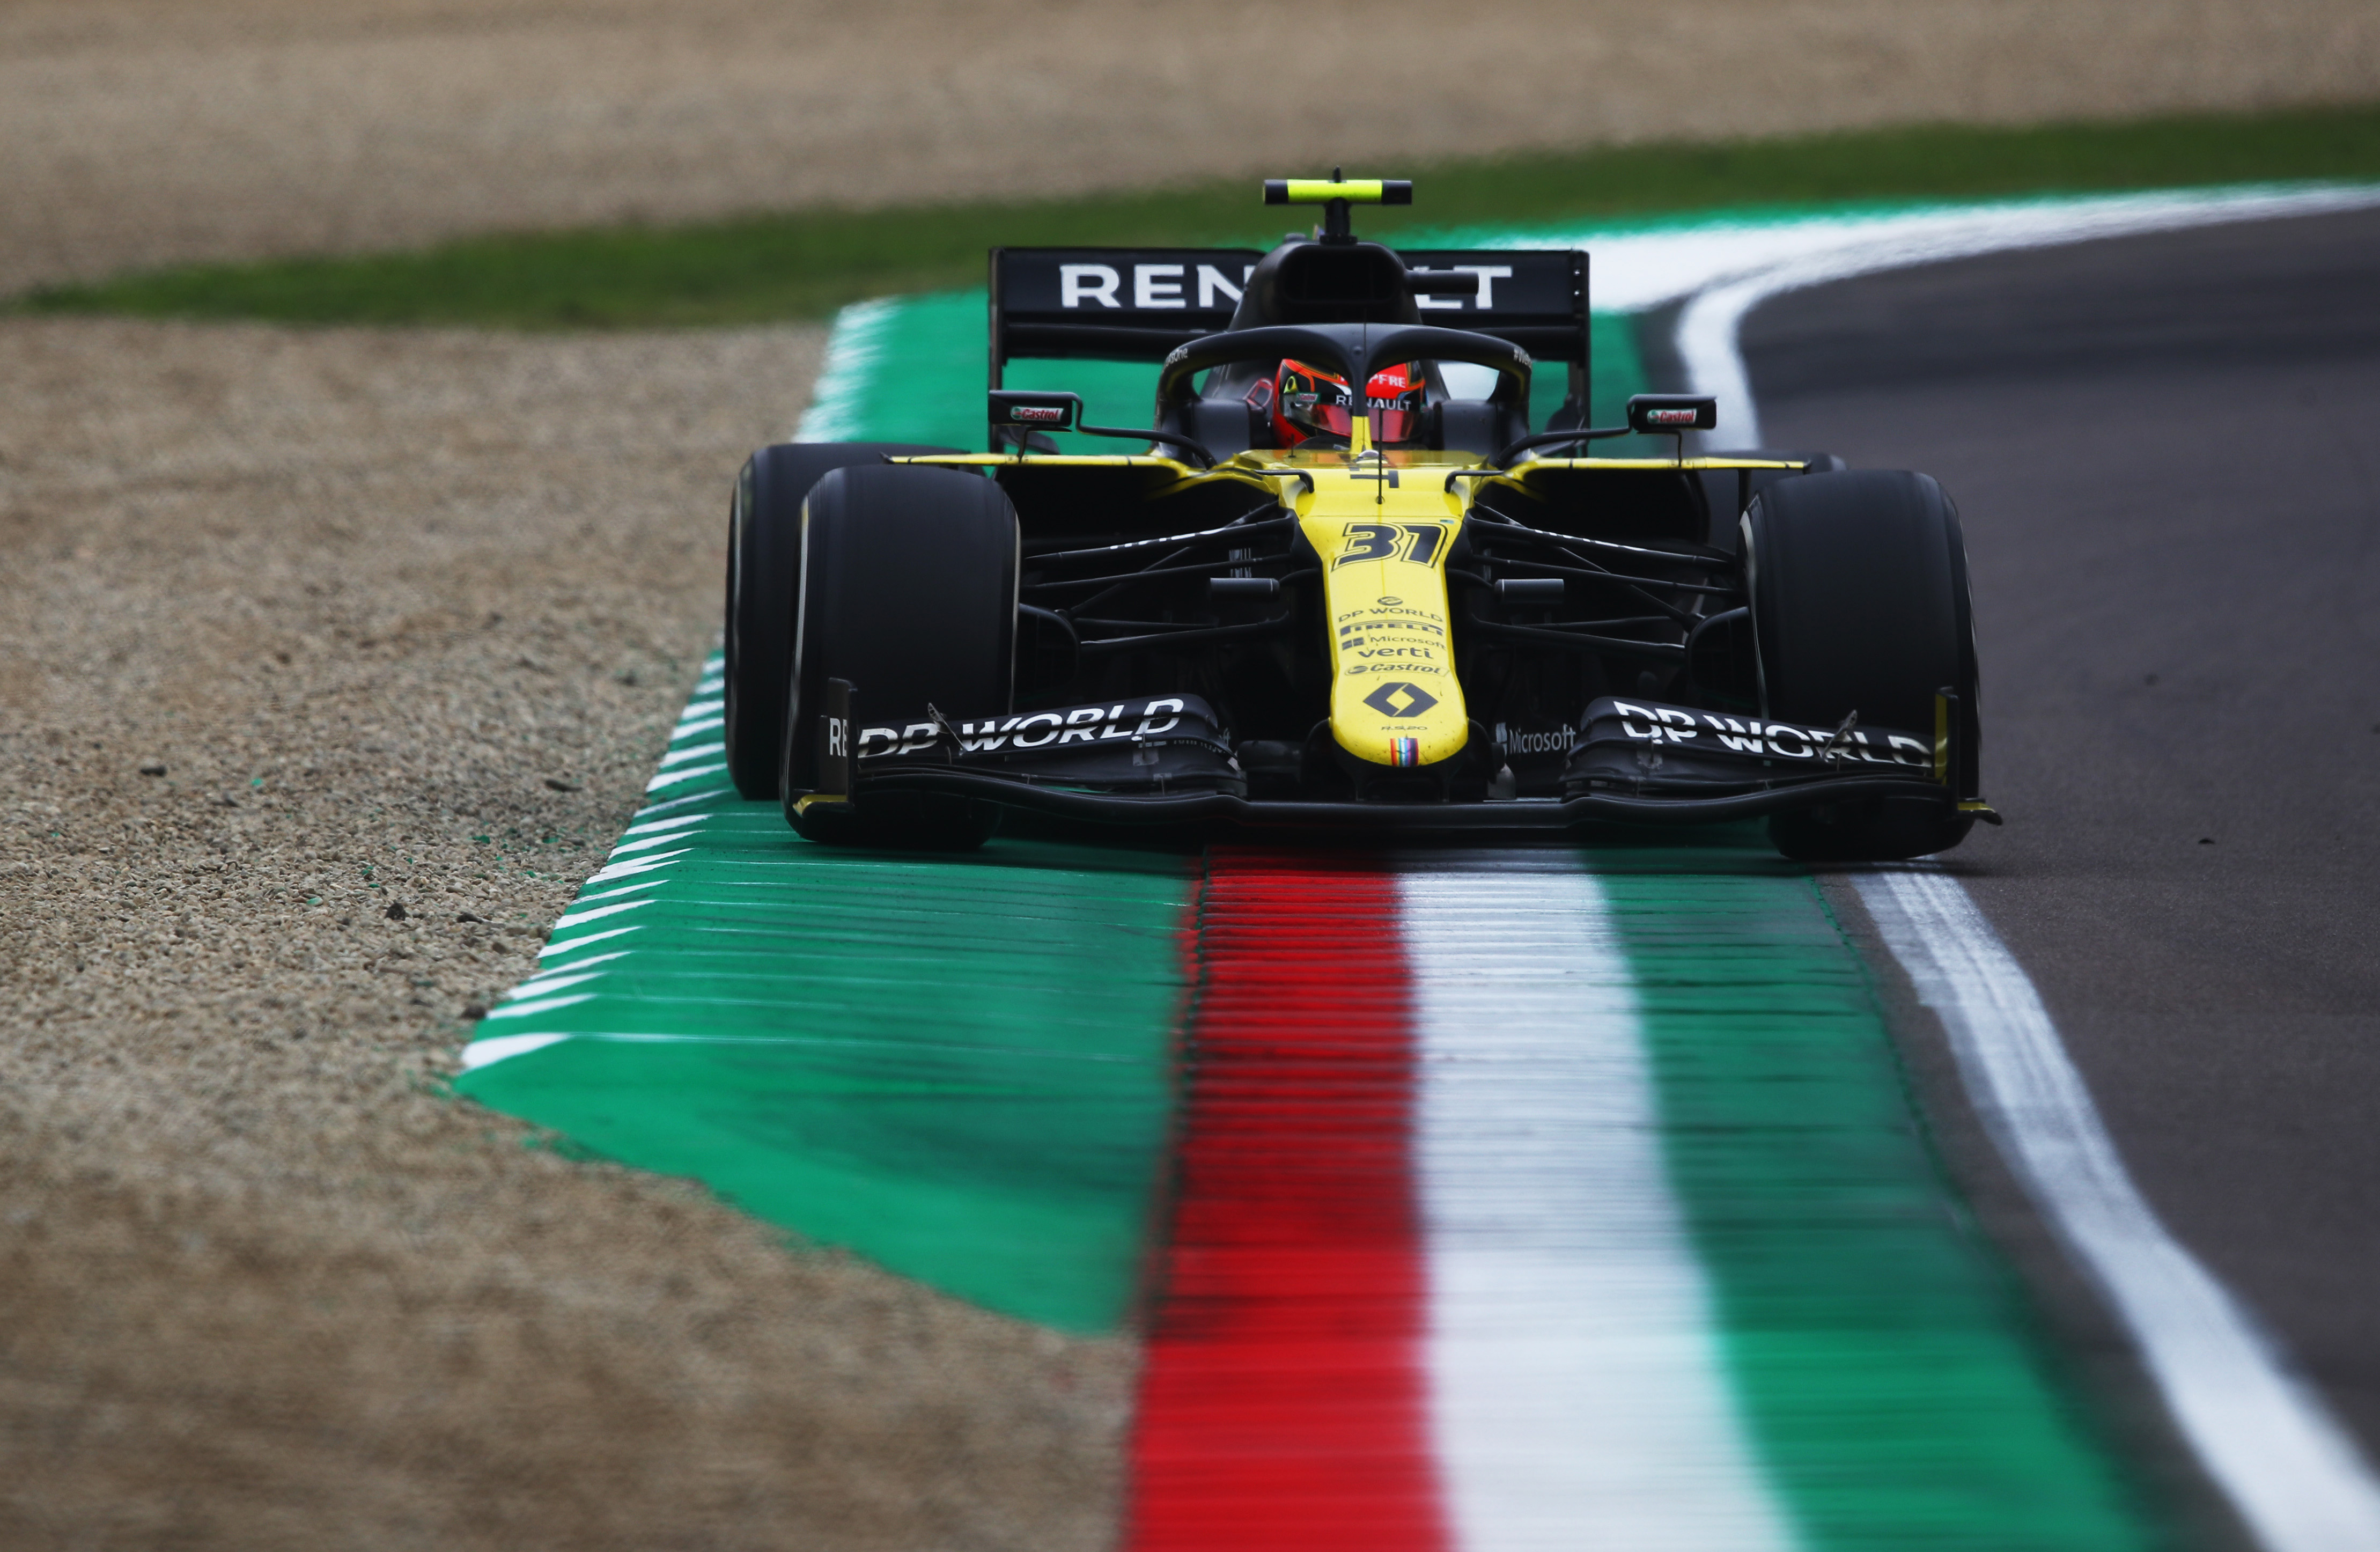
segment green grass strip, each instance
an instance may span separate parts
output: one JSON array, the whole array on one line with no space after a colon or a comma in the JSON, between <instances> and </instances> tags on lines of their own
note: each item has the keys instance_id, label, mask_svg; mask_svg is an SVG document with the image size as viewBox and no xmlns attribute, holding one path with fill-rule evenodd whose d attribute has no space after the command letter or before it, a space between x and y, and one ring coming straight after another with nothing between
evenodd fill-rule
<instances>
[{"instance_id":1,"label":"green grass strip","mask_svg":"<svg viewBox=\"0 0 2380 1552\"><path fill-rule=\"evenodd\" d=\"M189 266L33 291L7 304L18 313L105 313L323 324L437 325L537 329L718 325L821 318L861 297L980 285L989 247L1263 242L1283 224L1257 204L1255 179L1229 179L1149 192L868 210L825 208L669 227L626 226L473 237L407 253ZM1415 178L1415 207L1364 211L1358 230L1381 236L1489 222L1510 226L1726 207L2072 193L2250 181L2380 177L2380 107L2362 106L2012 128L1933 126L1710 145L1665 144L1361 169Z\"/></svg>"}]
</instances>

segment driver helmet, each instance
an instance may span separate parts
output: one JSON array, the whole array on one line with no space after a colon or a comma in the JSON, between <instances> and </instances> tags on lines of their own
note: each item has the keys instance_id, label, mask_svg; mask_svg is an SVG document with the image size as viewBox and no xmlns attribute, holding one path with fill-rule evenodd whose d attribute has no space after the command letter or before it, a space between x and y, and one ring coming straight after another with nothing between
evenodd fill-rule
<instances>
[{"instance_id":1,"label":"driver helmet","mask_svg":"<svg viewBox=\"0 0 2380 1552\"><path fill-rule=\"evenodd\" d=\"M1284 359L1269 382L1259 382L1251 399L1269 409L1273 429L1281 446L1293 448L1319 434L1345 441L1351 436L1354 399L1344 378L1294 359ZM1382 444L1407 443L1418 437L1426 387L1420 362L1393 365L1376 371L1366 383L1366 408L1375 417L1374 440Z\"/></svg>"}]
</instances>

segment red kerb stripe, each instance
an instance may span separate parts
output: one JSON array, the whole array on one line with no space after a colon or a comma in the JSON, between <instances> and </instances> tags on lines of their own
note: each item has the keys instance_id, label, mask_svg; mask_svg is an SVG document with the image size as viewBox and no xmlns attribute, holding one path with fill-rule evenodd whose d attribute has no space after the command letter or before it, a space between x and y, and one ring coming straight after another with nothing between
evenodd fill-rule
<instances>
[{"instance_id":1,"label":"red kerb stripe","mask_svg":"<svg viewBox=\"0 0 2380 1552\"><path fill-rule=\"evenodd\" d=\"M1189 1090L1172 1218L1136 1418L1127 1547L1147 1552L1435 1552L1448 1546L1431 1464L1421 1352L1426 1290L1409 1149L1413 1079L1407 977L1398 934L1395 879L1361 860L1219 848L1210 856L1199 916L1200 989L1189 1039Z\"/></svg>"}]
</instances>

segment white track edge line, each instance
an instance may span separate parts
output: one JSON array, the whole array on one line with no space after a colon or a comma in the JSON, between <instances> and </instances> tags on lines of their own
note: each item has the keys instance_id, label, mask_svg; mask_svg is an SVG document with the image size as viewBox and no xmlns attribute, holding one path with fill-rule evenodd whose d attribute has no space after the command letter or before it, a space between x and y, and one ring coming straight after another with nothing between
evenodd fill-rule
<instances>
[{"instance_id":1,"label":"white track edge line","mask_svg":"<svg viewBox=\"0 0 2380 1552\"><path fill-rule=\"evenodd\" d=\"M1883 939L1945 1028L1970 1099L2004 1158L2054 1231L2092 1276L2139 1344L2154 1379L2201 1461L2270 1552L2342 1552L2380 1547L2380 1489L2350 1437L2219 1281L2168 1231L2130 1175L2034 986L1958 879L1929 867L1854 874L1857 890Z\"/></svg>"}]
</instances>

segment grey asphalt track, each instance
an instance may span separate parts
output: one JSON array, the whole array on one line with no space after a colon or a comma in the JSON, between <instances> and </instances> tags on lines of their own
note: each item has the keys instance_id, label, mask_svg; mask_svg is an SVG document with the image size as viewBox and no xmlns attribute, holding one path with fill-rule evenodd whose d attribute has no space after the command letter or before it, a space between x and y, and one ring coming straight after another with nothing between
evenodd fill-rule
<instances>
[{"instance_id":1,"label":"grey asphalt track","mask_svg":"<svg viewBox=\"0 0 2380 1552\"><path fill-rule=\"evenodd\" d=\"M2380 212L2197 229L1934 265L1777 297L1746 320L1742 345L1769 445L1829 448L1858 465L1934 472L1961 503L1971 557L1984 673L1985 789L2010 823L1977 834L1950 860L2038 986L2135 1176L2170 1228L2260 1316L2374 1459L2380 1459ZM2076 1290L2035 1248L2018 1256L2056 1305L2073 1307ZM1920 1086L1937 1113L1956 1089L1925 1076ZM1937 1114L1954 1152L1972 1118Z\"/></svg>"}]
</instances>

